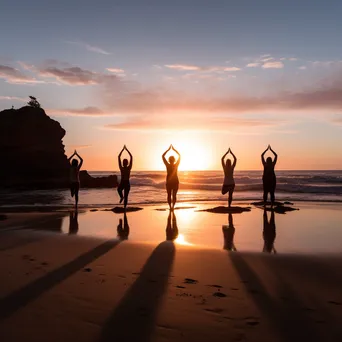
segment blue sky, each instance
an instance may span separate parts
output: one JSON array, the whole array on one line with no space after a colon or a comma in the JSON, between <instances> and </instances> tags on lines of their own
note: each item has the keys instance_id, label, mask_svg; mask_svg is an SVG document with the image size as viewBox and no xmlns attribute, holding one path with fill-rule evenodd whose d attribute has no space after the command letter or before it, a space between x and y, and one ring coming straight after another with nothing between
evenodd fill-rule
<instances>
[{"instance_id":1,"label":"blue sky","mask_svg":"<svg viewBox=\"0 0 342 342\"><path fill-rule=\"evenodd\" d=\"M230 145L239 156L239 169L260 169L260 154L269 142L281 153L279 169L341 169L341 154L342 93L341 70L342 66L341 21L342 5L340 1L131 1L60 1L54 4L43 1L10 1L0 6L0 109L22 106L28 95L37 96L48 114L60 122L67 132L64 142L68 153L77 147L85 158L85 167L91 170L115 170L115 156L125 142L137 157L136 169L152 169L161 168L160 154L172 143L182 149L188 161L183 168L220 168L220 157Z\"/></svg>"}]
</instances>

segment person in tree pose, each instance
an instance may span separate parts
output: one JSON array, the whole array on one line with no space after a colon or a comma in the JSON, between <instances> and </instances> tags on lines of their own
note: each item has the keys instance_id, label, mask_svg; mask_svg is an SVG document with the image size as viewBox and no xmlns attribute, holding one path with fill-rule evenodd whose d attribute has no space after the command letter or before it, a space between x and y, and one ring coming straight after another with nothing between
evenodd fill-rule
<instances>
[{"instance_id":1,"label":"person in tree pose","mask_svg":"<svg viewBox=\"0 0 342 342\"><path fill-rule=\"evenodd\" d=\"M171 144L168 150L166 150L162 156L162 158L167 170L166 186L167 192L167 199L170 210L174 209L177 198L177 194L179 186L178 171L178 167L180 163L181 159L181 157L178 151ZM168 162L165 157L167 153L172 150L176 153L178 157L177 161L176 161L174 156L170 156L168 160Z\"/></svg>"},{"instance_id":2,"label":"person in tree pose","mask_svg":"<svg viewBox=\"0 0 342 342\"><path fill-rule=\"evenodd\" d=\"M133 157L129 150L127 148L125 144L118 156L118 161L119 167L121 174L121 178L120 183L117 190L120 197L120 202L121 204L124 200L124 208L128 207L127 206L128 200L128 195L130 191L130 175L133 163ZM128 161L127 159L123 159L122 163L121 161L121 157L122 153L126 150L130 157L130 161Z\"/></svg>"},{"instance_id":3,"label":"person in tree pose","mask_svg":"<svg viewBox=\"0 0 342 342\"><path fill-rule=\"evenodd\" d=\"M221 162L225 177L224 178L224 182L222 188L222 195L229 194L228 197L228 206L230 209L233 198L233 194L235 187L234 174L234 170L236 165L237 159L233 152L232 152L230 148L229 148L227 152L222 156L221 161ZM226 157L230 152L233 157L233 164L230 159L225 160Z\"/></svg>"},{"instance_id":4,"label":"person in tree pose","mask_svg":"<svg viewBox=\"0 0 342 342\"><path fill-rule=\"evenodd\" d=\"M263 153L262 152L261 158L264 169L263 174L263 197L264 205L266 205L267 201L268 193L270 193L272 207L273 207L275 200L276 178L275 172L274 169L277 162L277 155L273 150L269 144L267 148ZM272 152L274 156L274 160L273 161L271 157L267 157L266 161L264 156L269 149Z\"/></svg>"},{"instance_id":5,"label":"person in tree pose","mask_svg":"<svg viewBox=\"0 0 342 342\"><path fill-rule=\"evenodd\" d=\"M75 195L75 208L77 209L78 205L79 193L80 186L79 173L81 168L83 164L83 159L79 155L75 149L74 154L69 157L68 161L71 167L70 168L70 186L71 196L74 197ZM80 162L76 159L77 158L71 159L75 156L79 157Z\"/></svg>"}]
</instances>

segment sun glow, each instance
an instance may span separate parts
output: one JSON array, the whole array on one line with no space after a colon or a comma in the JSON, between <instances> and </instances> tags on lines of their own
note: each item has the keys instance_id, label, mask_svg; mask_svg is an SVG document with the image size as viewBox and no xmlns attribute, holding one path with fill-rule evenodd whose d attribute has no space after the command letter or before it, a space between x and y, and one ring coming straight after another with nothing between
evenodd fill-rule
<instances>
[{"instance_id":1,"label":"sun glow","mask_svg":"<svg viewBox=\"0 0 342 342\"><path fill-rule=\"evenodd\" d=\"M187 135L183 134L174 138L171 142L181 155L181 162L179 166L179 171L191 171L206 170L210 168L212 163L212 158L208 146L206 146L203 140L201 140L199 136L195 136L192 134ZM166 156L167 160L171 155L178 157L174 151L170 151ZM160 169L162 170L166 169L161 160ZM165 149L169 146L166 144Z\"/></svg>"}]
</instances>

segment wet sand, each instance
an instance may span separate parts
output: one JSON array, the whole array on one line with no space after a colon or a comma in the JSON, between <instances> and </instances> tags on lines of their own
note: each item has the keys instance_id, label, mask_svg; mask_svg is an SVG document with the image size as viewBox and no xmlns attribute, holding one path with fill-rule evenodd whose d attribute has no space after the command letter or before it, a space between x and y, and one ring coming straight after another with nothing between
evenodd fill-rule
<instances>
[{"instance_id":1,"label":"wet sand","mask_svg":"<svg viewBox=\"0 0 342 342\"><path fill-rule=\"evenodd\" d=\"M179 233L184 235L179 241L166 241L165 229L168 224L174 225L173 217L168 221L168 212L157 212L153 206L127 216L129 225L128 241L117 239L117 228L121 218L123 229L125 224L123 215L100 211L80 213L78 217L78 232L69 235L70 216L55 217L43 222L35 223L28 229L7 230L0 233L0 265L3 280L0 284L0 341L6 341L223 341L342 341L342 292L339 287L342 281L340 239L330 250L322 247L339 237L341 208L333 205L314 206L307 204L298 211L275 215L277 233L274 242L278 254L262 253L265 235L272 239L272 227L263 227L263 211L257 208L247 212L233 215L235 233L234 240L238 252L224 250L224 235L221 228L231 229L228 215L200 212L196 208L180 210L176 213ZM294 245L302 247L302 253L291 253L286 231L298 232L295 238L305 241ZM90 226L102 232L96 236L83 230ZM139 238L138 230L154 236L152 240ZM317 244L327 235L333 235L325 243ZM245 240L258 236L258 241L253 244ZM202 238L196 241L194 230ZM210 240L208 231L217 238ZM311 216L311 228L306 221ZM204 240L210 241L205 248ZM31 230L35 225L40 229Z\"/></svg>"}]
</instances>

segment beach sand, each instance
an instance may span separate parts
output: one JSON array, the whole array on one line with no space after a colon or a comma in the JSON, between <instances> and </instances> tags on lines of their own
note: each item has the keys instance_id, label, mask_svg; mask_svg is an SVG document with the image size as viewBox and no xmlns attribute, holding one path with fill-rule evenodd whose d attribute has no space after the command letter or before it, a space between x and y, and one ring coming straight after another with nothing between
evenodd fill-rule
<instances>
[{"instance_id":1,"label":"beach sand","mask_svg":"<svg viewBox=\"0 0 342 342\"><path fill-rule=\"evenodd\" d=\"M229 223L226 215L198 212L199 208L179 210L176 214L179 233L185 235L178 241L164 241L168 212L156 211L153 206L128 215L130 228L128 241L117 239L117 224L122 215L101 211L78 214L78 235L69 233L70 216L45 218L41 222L34 221L28 229L5 230L0 233L0 267L2 275L0 285L0 341L223 341L342 341L342 284L341 255L336 244L329 253L325 245L338 238L340 206L302 205L299 211L276 215L277 233L274 243L277 247L277 254L262 253L263 247L262 209L253 209L249 212L234 215L236 253L224 250L224 236L221 226ZM318 220L311 216L312 230L307 231L303 219L311 210L326 219L328 233L334 236L318 244L319 237L323 237ZM291 252L292 240L286 239L286 229L297 229L297 246L305 247L301 253ZM249 241L243 243L254 230L258 240L254 245ZM93 225L102 232L97 236L88 230ZM159 232L150 233L158 227L153 225L160 217ZM143 239L136 230L153 236ZM308 238L313 246L312 252L308 247ZM195 239L195 230L202 238ZM213 231L209 236L205 229ZM215 235L219 238L207 238Z\"/></svg>"}]
</instances>

